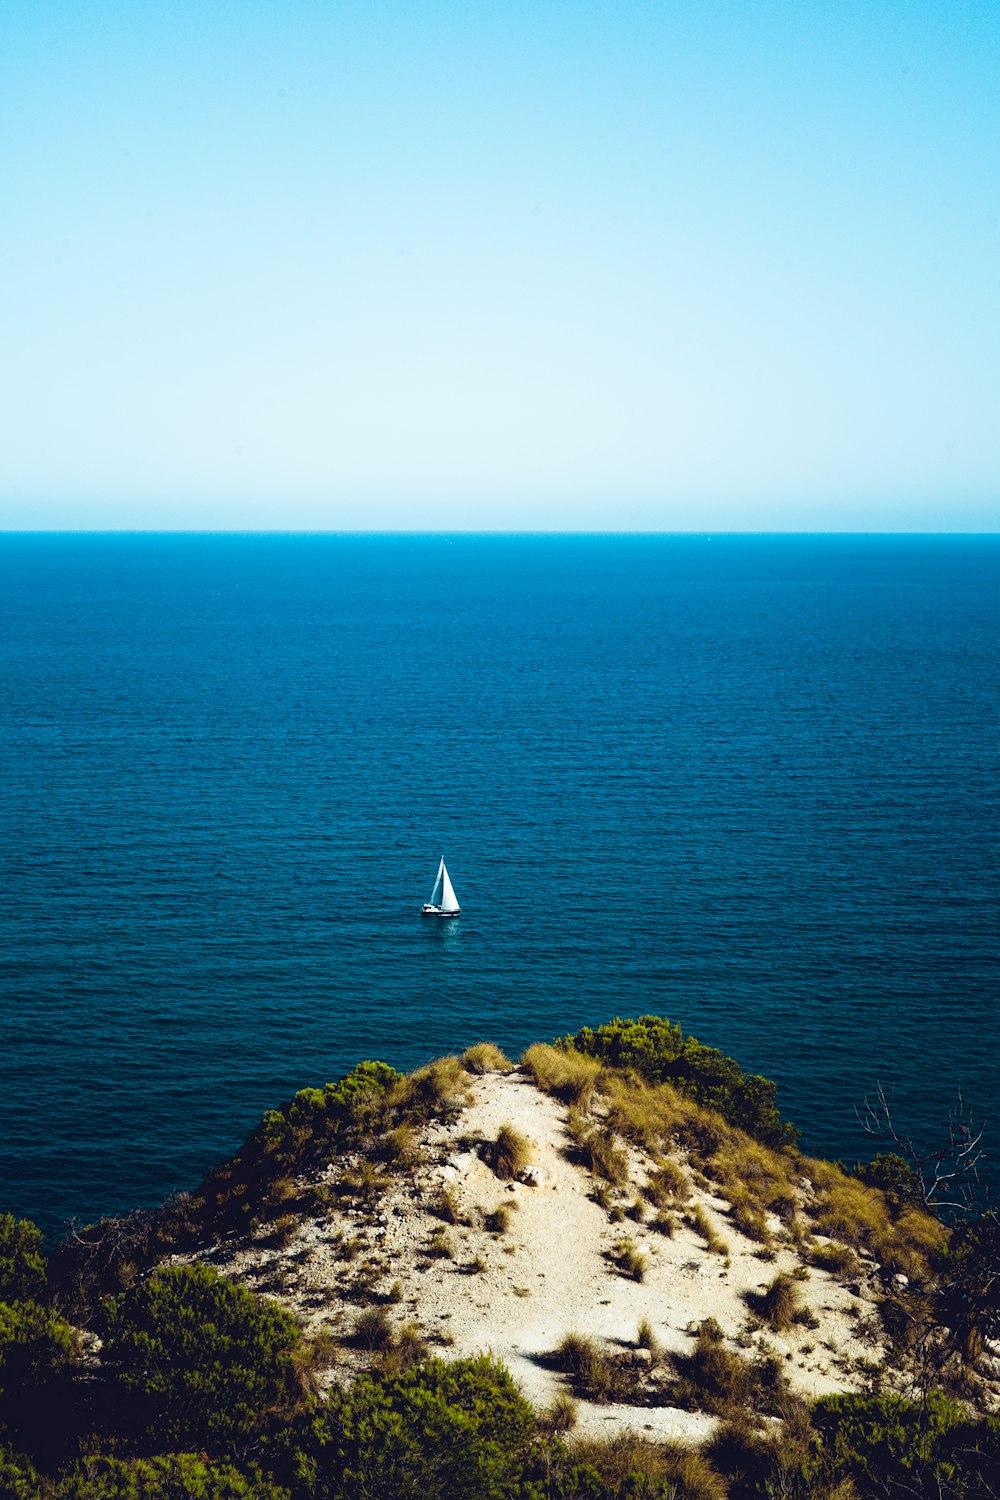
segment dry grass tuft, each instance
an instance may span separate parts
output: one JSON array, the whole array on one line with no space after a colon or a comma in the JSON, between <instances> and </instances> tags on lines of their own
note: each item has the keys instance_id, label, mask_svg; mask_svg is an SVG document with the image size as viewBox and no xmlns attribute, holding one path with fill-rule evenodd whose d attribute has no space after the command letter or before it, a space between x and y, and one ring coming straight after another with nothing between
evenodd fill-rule
<instances>
[{"instance_id":1,"label":"dry grass tuft","mask_svg":"<svg viewBox=\"0 0 1000 1500\"><path fill-rule=\"evenodd\" d=\"M353 1334L353 1342L358 1346L372 1352L388 1348L393 1342L393 1325L392 1320L383 1306L377 1304L363 1309L356 1319Z\"/></svg>"},{"instance_id":2,"label":"dry grass tuft","mask_svg":"<svg viewBox=\"0 0 1000 1500\"><path fill-rule=\"evenodd\" d=\"M718 1234L701 1205L697 1204L683 1215L684 1222L704 1240L709 1251L723 1255L729 1255L729 1246Z\"/></svg>"},{"instance_id":3,"label":"dry grass tuft","mask_svg":"<svg viewBox=\"0 0 1000 1500\"><path fill-rule=\"evenodd\" d=\"M819 1269L827 1271L837 1276L854 1279L860 1272L861 1265L854 1251L842 1244L832 1242L824 1245L816 1244L806 1247L804 1254L809 1264Z\"/></svg>"},{"instance_id":4,"label":"dry grass tuft","mask_svg":"<svg viewBox=\"0 0 1000 1500\"><path fill-rule=\"evenodd\" d=\"M638 1250L631 1238L624 1238L616 1243L612 1250L611 1257L621 1272L637 1282L643 1282L648 1266L648 1261L646 1256Z\"/></svg>"},{"instance_id":5,"label":"dry grass tuft","mask_svg":"<svg viewBox=\"0 0 1000 1500\"><path fill-rule=\"evenodd\" d=\"M687 1201L691 1193L690 1183L686 1174L681 1167L671 1160L667 1159L660 1162L656 1169L650 1173L643 1191L648 1200L658 1208L663 1208L678 1202Z\"/></svg>"},{"instance_id":6,"label":"dry grass tuft","mask_svg":"<svg viewBox=\"0 0 1000 1500\"><path fill-rule=\"evenodd\" d=\"M414 1109L420 1114L448 1114L458 1109L468 1098L468 1074L458 1056L448 1056L432 1062L410 1074L400 1086L400 1098L393 1101L400 1107Z\"/></svg>"},{"instance_id":7,"label":"dry grass tuft","mask_svg":"<svg viewBox=\"0 0 1000 1500\"><path fill-rule=\"evenodd\" d=\"M430 1352L429 1346L416 1322L408 1321L402 1325L382 1349L380 1367L382 1374L390 1377L403 1374L428 1357Z\"/></svg>"},{"instance_id":8,"label":"dry grass tuft","mask_svg":"<svg viewBox=\"0 0 1000 1500\"><path fill-rule=\"evenodd\" d=\"M483 1218L484 1228L490 1233L496 1235L502 1235L507 1232L511 1213L514 1205L502 1203L493 1210L485 1214Z\"/></svg>"},{"instance_id":9,"label":"dry grass tuft","mask_svg":"<svg viewBox=\"0 0 1000 1500\"><path fill-rule=\"evenodd\" d=\"M539 1087L563 1102L586 1110L601 1072L600 1064L571 1050L566 1051L543 1044L535 1044L526 1051L521 1060L521 1065Z\"/></svg>"},{"instance_id":10,"label":"dry grass tuft","mask_svg":"<svg viewBox=\"0 0 1000 1500\"><path fill-rule=\"evenodd\" d=\"M650 1085L635 1075L606 1073L601 1082L601 1087L608 1100L607 1125L631 1143L653 1152L669 1147L673 1133L684 1112L680 1098L669 1085Z\"/></svg>"},{"instance_id":11,"label":"dry grass tuft","mask_svg":"<svg viewBox=\"0 0 1000 1500\"><path fill-rule=\"evenodd\" d=\"M804 1158L801 1165L815 1187L818 1201L811 1211L815 1226L820 1233L857 1251L871 1254L884 1266L918 1280L927 1279L930 1264L946 1241L947 1231L937 1219L916 1208L907 1209L896 1220L883 1193L846 1174L835 1164Z\"/></svg>"},{"instance_id":12,"label":"dry grass tuft","mask_svg":"<svg viewBox=\"0 0 1000 1500\"><path fill-rule=\"evenodd\" d=\"M424 1254L433 1259L450 1259L454 1260L456 1253L454 1245L448 1237L443 1224L434 1230L424 1247Z\"/></svg>"},{"instance_id":13,"label":"dry grass tuft","mask_svg":"<svg viewBox=\"0 0 1000 1500\"><path fill-rule=\"evenodd\" d=\"M554 1358L559 1368L570 1377L579 1393L591 1400L602 1403L620 1396L627 1387L627 1380L619 1366L605 1353L593 1338L571 1332L565 1336L555 1352Z\"/></svg>"},{"instance_id":14,"label":"dry grass tuft","mask_svg":"<svg viewBox=\"0 0 1000 1500\"><path fill-rule=\"evenodd\" d=\"M635 1432L626 1430L610 1438L575 1439L569 1444L569 1462L594 1469L606 1495L642 1494L672 1496L677 1500L726 1500L727 1485L708 1460L694 1449L675 1442L653 1442Z\"/></svg>"},{"instance_id":15,"label":"dry grass tuft","mask_svg":"<svg viewBox=\"0 0 1000 1500\"><path fill-rule=\"evenodd\" d=\"M491 1165L498 1178L502 1180L510 1180L516 1177L527 1165L531 1155L531 1146L527 1139L512 1125L508 1123L500 1126L496 1142L493 1145L490 1154Z\"/></svg>"},{"instance_id":16,"label":"dry grass tuft","mask_svg":"<svg viewBox=\"0 0 1000 1500\"><path fill-rule=\"evenodd\" d=\"M504 1072L510 1070L513 1065L500 1048L491 1042L483 1042L470 1047L462 1054L461 1061L469 1072L480 1075L492 1072Z\"/></svg>"},{"instance_id":17,"label":"dry grass tuft","mask_svg":"<svg viewBox=\"0 0 1000 1500\"><path fill-rule=\"evenodd\" d=\"M770 1246L771 1238L764 1214L749 1194L739 1195L734 1193L730 1196L731 1210L731 1221L734 1227L748 1239L765 1246Z\"/></svg>"},{"instance_id":18,"label":"dry grass tuft","mask_svg":"<svg viewBox=\"0 0 1000 1500\"><path fill-rule=\"evenodd\" d=\"M747 1303L775 1332L785 1332L790 1329L799 1311L799 1294L795 1279L787 1273L779 1273L762 1293L747 1293Z\"/></svg>"},{"instance_id":19,"label":"dry grass tuft","mask_svg":"<svg viewBox=\"0 0 1000 1500\"><path fill-rule=\"evenodd\" d=\"M571 1431L576 1425L578 1418L578 1404L568 1392L559 1392L549 1406L540 1416L541 1431L547 1436L551 1437L563 1435Z\"/></svg>"},{"instance_id":20,"label":"dry grass tuft","mask_svg":"<svg viewBox=\"0 0 1000 1500\"><path fill-rule=\"evenodd\" d=\"M625 1152L610 1130L598 1131L594 1130L582 1141L580 1149L585 1164L594 1175L613 1185L620 1185L626 1181L628 1174L628 1159Z\"/></svg>"},{"instance_id":21,"label":"dry grass tuft","mask_svg":"<svg viewBox=\"0 0 1000 1500\"><path fill-rule=\"evenodd\" d=\"M387 1133L382 1143L381 1155L387 1163L398 1168L407 1169L417 1164L422 1157L417 1141L417 1134L413 1127L403 1123Z\"/></svg>"},{"instance_id":22,"label":"dry grass tuft","mask_svg":"<svg viewBox=\"0 0 1000 1500\"><path fill-rule=\"evenodd\" d=\"M660 1353L660 1346L648 1318L643 1318L639 1325L636 1340L637 1347L648 1350L654 1357L658 1357Z\"/></svg>"},{"instance_id":23,"label":"dry grass tuft","mask_svg":"<svg viewBox=\"0 0 1000 1500\"><path fill-rule=\"evenodd\" d=\"M460 1211L454 1195L448 1188L442 1188L436 1197L428 1205L429 1212L447 1224L454 1225L462 1222Z\"/></svg>"}]
</instances>

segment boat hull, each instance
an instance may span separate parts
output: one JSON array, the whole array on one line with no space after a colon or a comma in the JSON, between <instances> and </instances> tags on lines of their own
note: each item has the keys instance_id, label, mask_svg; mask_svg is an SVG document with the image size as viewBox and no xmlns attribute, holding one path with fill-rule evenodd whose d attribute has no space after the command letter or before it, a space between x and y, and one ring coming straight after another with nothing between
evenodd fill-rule
<instances>
[{"instance_id":1,"label":"boat hull","mask_svg":"<svg viewBox=\"0 0 1000 1500\"><path fill-rule=\"evenodd\" d=\"M460 915L459 909L451 910L443 910L436 906L429 904L425 904L421 910L421 914L425 916L434 916L444 918L454 918Z\"/></svg>"}]
</instances>

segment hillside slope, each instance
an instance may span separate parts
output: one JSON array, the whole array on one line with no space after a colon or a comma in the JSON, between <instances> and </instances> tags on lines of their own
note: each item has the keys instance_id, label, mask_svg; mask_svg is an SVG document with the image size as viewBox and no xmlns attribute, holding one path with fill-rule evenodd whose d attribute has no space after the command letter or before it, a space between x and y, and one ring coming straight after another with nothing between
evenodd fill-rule
<instances>
[{"instance_id":1,"label":"hillside slope","mask_svg":"<svg viewBox=\"0 0 1000 1500\"><path fill-rule=\"evenodd\" d=\"M280 1214L195 1256L283 1304L331 1351L326 1383L378 1363L400 1335L457 1358L487 1350L507 1365L531 1401L542 1408L575 1385L578 1430L606 1433L624 1425L655 1435L703 1439L715 1420L685 1389L678 1404L677 1363L696 1350L698 1329L711 1318L721 1331L721 1346L747 1362L779 1367L793 1389L807 1397L857 1389L885 1353L876 1317L878 1265L871 1255L836 1254L847 1280L810 1261L831 1241L804 1231L804 1210L817 1204L816 1188L791 1154L771 1153L742 1137L751 1161L772 1155L795 1186L774 1213L762 1191L748 1220L704 1174L695 1152L674 1143L666 1153L626 1139L609 1122L614 1104L594 1089L587 1104L587 1119L617 1154L599 1170L581 1137L579 1106L545 1092L538 1063L550 1049L534 1049L527 1066L470 1071L451 1059L437 1065L442 1111L387 1149L384 1142L348 1152L281 1183ZM560 1345L572 1333L595 1340L612 1371L607 1382L582 1380ZM496 1143L505 1126L523 1140L524 1161L511 1181L498 1174ZM782 1272L788 1306L775 1315L767 1293Z\"/></svg>"}]
</instances>

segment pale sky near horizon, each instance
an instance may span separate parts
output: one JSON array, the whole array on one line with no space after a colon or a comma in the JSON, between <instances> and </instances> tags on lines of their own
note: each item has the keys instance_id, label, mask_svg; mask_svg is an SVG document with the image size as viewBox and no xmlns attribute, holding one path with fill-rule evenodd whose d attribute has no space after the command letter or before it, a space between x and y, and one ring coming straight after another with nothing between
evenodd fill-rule
<instances>
[{"instance_id":1,"label":"pale sky near horizon","mask_svg":"<svg viewBox=\"0 0 1000 1500\"><path fill-rule=\"evenodd\" d=\"M1000 4L995 0L699 0L492 0L342 0L174 0L171 4L8 0L0 9L0 202L4 222L0 314L0 528L1000 530Z\"/></svg>"}]
</instances>

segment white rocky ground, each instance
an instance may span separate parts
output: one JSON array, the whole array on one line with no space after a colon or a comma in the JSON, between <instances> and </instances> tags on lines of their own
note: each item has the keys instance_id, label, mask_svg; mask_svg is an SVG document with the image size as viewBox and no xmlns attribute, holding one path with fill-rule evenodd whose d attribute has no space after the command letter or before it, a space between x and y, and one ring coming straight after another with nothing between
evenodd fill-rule
<instances>
[{"instance_id":1,"label":"white rocky ground","mask_svg":"<svg viewBox=\"0 0 1000 1500\"><path fill-rule=\"evenodd\" d=\"M219 1249L209 1257L221 1270L276 1298L299 1316L308 1332L350 1337L361 1308L351 1298L352 1282L367 1277L382 1298L398 1283L390 1314L399 1323L415 1320L435 1351L456 1358L487 1350L505 1363L533 1404L544 1408L568 1383L545 1359L568 1332L587 1333L616 1354L631 1351L640 1388L648 1356L636 1349L637 1329L645 1317L665 1351L690 1349L698 1322L714 1317L733 1347L771 1349L780 1357L792 1386L808 1397L860 1386L859 1362L883 1357L870 1329L872 1305L863 1285L852 1291L825 1272L811 1267L800 1293L818 1321L816 1328L797 1326L785 1336L756 1326L742 1294L767 1287L778 1270L794 1271L801 1263L792 1245L781 1245L770 1261L730 1223L727 1204L696 1183L686 1209L698 1203L730 1248L729 1256L710 1252L703 1238L681 1223L672 1238L628 1219L615 1223L593 1199L594 1179L567 1158L566 1109L517 1070L470 1079L468 1102L451 1122L429 1126L417 1137L421 1160L406 1171L395 1170L375 1201L305 1217L284 1248ZM579 1402L577 1432L607 1434L624 1425L655 1436L701 1439L713 1428L712 1417L675 1408ZM479 1152L504 1124L511 1124L531 1142L531 1163L521 1182L501 1182ZM649 1262L641 1283L621 1273L608 1254L626 1234ZM430 1208L447 1188L464 1223L443 1225ZM338 1355L329 1378L363 1367L367 1356L348 1346ZM506 1233L491 1234L482 1217L503 1203L514 1206ZM645 1158L633 1151L631 1201L645 1176ZM425 1254L434 1231L451 1246L453 1258ZM342 1159L325 1174L331 1183L346 1164Z\"/></svg>"}]
</instances>

